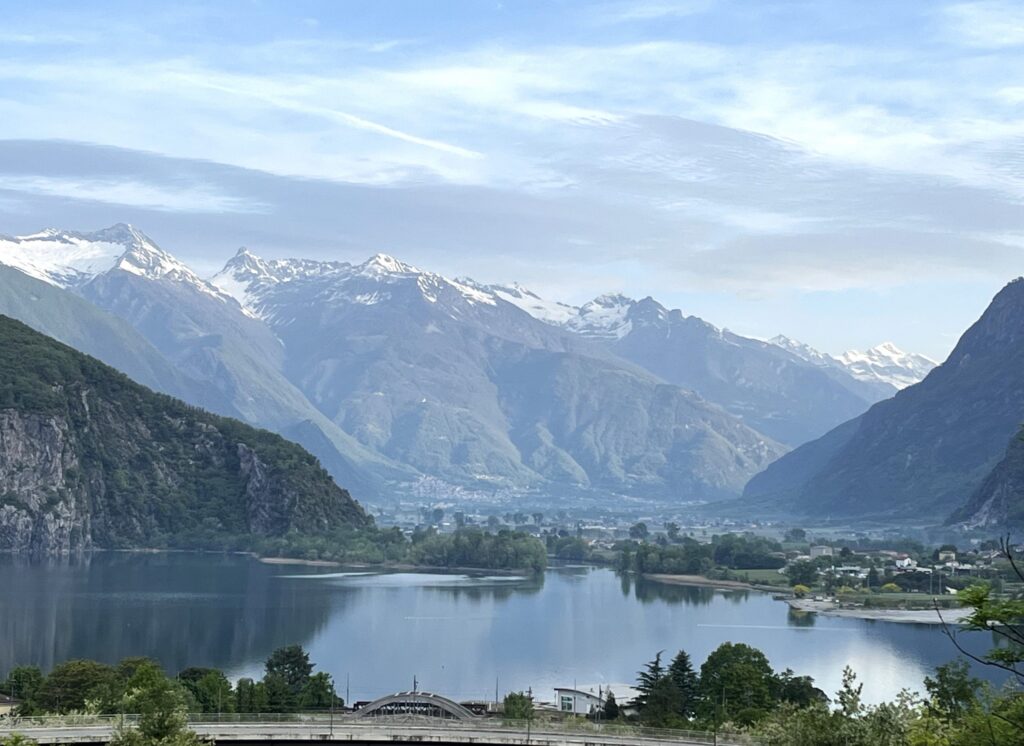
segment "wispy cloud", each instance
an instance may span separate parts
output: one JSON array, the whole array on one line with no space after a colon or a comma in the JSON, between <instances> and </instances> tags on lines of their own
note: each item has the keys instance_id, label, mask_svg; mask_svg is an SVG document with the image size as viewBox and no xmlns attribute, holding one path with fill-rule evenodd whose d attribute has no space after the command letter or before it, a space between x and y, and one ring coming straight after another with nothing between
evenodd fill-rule
<instances>
[{"instance_id":1,"label":"wispy cloud","mask_svg":"<svg viewBox=\"0 0 1024 746\"><path fill-rule=\"evenodd\" d=\"M34 175L29 176L0 174L0 190L19 194L66 198L78 201L90 201L159 211L191 213L231 213L240 214L266 212L267 205L231 196L202 185L184 186L148 183L132 179L102 179L83 177L53 177Z\"/></svg>"},{"instance_id":2,"label":"wispy cloud","mask_svg":"<svg viewBox=\"0 0 1024 746\"><path fill-rule=\"evenodd\" d=\"M335 252L395 249L426 265L496 279L548 282L554 273L572 300L617 277L643 292L700 293L709 283L725 294L843 293L975 277L989 283L1018 271L1022 249L1012 237L1024 232L1024 122L1021 118L1024 10L1009 2L892 3L760 3L648 0L594 4L569 2L534 6L473 4L447 11L381 3L341 21L330 5L304 7L302 15L273 4L252 6L243 23L223 6L153 3L143 12L51 12L26 6L12 16L0 60L0 139L86 141L112 148L71 150L51 142L22 164L0 163L7 196L33 214L60 209L75 217L122 207L173 231L173 219L190 213L228 241L228 226L278 247L289 237ZM43 39L83 39L56 55ZM144 151L168 157L158 169ZM30 152L24 141L4 153Z\"/></svg>"},{"instance_id":3,"label":"wispy cloud","mask_svg":"<svg viewBox=\"0 0 1024 746\"><path fill-rule=\"evenodd\" d=\"M1019 3L1000 0L985 0L978 2L957 3L944 8L950 27L950 36L953 40L970 46L988 49L996 49L1024 45L1024 8Z\"/></svg>"}]
</instances>

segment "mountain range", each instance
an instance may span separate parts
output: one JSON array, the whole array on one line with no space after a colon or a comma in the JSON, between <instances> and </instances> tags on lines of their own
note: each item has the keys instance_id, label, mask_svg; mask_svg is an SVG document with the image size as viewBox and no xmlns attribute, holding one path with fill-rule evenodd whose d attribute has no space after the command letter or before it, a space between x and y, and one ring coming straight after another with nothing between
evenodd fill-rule
<instances>
[{"instance_id":1,"label":"mountain range","mask_svg":"<svg viewBox=\"0 0 1024 746\"><path fill-rule=\"evenodd\" d=\"M1024 416L1024 280L1018 278L998 293L978 320L963 335L949 357L923 379L822 436L793 450L750 481L744 492L743 509L839 519L910 519L939 522L944 518L967 525L1005 528L1022 522L1021 486L1024 482L1024 454L1017 434Z\"/></svg>"},{"instance_id":2,"label":"mountain range","mask_svg":"<svg viewBox=\"0 0 1024 746\"><path fill-rule=\"evenodd\" d=\"M738 495L747 481L790 448L828 432L927 372L930 361L885 346L835 359L795 343L749 339L655 302L608 294L580 307L545 300L519 285L485 285L469 279L450 279L379 254L361 264L293 259L264 259L243 248L214 276L205 280L134 227L121 224L92 233L51 230L0 241L0 311L122 370L141 383L216 412L274 430L309 449L340 484L369 499L431 494L627 497L676 501L721 499Z\"/></svg>"}]
</instances>

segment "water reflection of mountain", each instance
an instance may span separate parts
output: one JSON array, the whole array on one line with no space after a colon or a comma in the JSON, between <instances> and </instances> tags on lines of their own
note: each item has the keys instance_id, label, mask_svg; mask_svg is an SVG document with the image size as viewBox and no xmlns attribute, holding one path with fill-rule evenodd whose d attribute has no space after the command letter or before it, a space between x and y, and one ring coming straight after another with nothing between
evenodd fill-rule
<instances>
[{"instance_id":1,"label":"water reflection of mountain","mask_svg":"<svg viewBox=\"0 0 1024 746\"><path fill-rule=\"evenodd\" d=\"M230 666L262 660L275 646L306 642L322 628L332 611L345 602L345 596L282 582L274 576L279 570L242 557L212 555L103 553L79 558L29 562L9 557L0 563L0 671L16 664L35 664L47 669L66 659L84 657L113 662L129 655L151 655L173 671L188 665Z\"/></svg>"}]
</instances>

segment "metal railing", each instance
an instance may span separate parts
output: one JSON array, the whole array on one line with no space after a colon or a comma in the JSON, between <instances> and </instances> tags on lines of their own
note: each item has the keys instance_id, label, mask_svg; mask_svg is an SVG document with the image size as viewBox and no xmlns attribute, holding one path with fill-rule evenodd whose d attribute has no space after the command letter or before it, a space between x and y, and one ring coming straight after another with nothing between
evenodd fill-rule
<instances>
[{"instance_id":1,"label":"metal railing","mask_svg":"<svg viewBox=\"0 0 1024 746\"><path fill-rule=\"evenodd\" d=\"M459 732L492 733L506 742L519 737L516 743L544 745L556 742L579 741L618 744L653 742L667 743L718 744L722 746L759 746L755 738L743 733L650 728L643 726L575 719L561 720L515 720L496 717L481 717L471 721L417 716L357 718L346 712L298 712L294 713L189 713L189 725L200 734L227 735L233 726L254 727L265 725L280 727L290 725L302 731L316 730L328 736L339 736L338 740L352 740L352 735L363 732L396 741L411 733L445 732L454 735ZM22 733L30 737L33 731L49 731L61 729L86 729L101 732L136 724L140 717L135 714L95 715L86 714L71 715L11 716L0 718L0 736L13 733Z\"/></svg>"}]
</instances>

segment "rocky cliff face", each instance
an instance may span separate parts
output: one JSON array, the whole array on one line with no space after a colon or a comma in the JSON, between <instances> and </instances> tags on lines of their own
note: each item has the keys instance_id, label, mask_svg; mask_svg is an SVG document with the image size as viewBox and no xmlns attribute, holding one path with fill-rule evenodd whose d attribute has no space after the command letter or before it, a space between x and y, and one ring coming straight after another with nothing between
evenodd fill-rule
<instances>
[{"instance_id":1,"label":"rocky cliff face","mask_svg":"<svg viewBox=\"0 0 1024 746\"><path fill-rule=\"evenodd\" d=\"M1006 531L1024 526L1024 433L1018 433L1011 441L1003 458L986 478L964 506L951 516L949 523L962 523L971 528L985 528Z\"/></svg>"},{"instance_id":2,"label":"rocky cliff face","mask_svg":"<svg viewBox=\"0 0 1024 746\"><path fill-rule=\"evenodd\" d=\"M50 553L78 551L92 547L155 546L187 544L202 536L281 535L290 531L320 533L344 526L365 526L370 520L344 490L338 488L310 454L276 435L198 410L134 384L124 376L5 317L0 317L0 344L5 352L0 361L0 550Z\"/></svg>"},{"instance_id":3,"label":"rocky cliff face","mask_svg":"<svg viewBox=\"0 0 1024 746\"><path fill-rule=\"evenodd\" d=\"M80 489L60 489L74 480L68 478L80 467L77 456L69 445L71 439L67 422L58 417L7 410L0 412L0 548L17 551L68 551L74 548L88 548L91 534L87 503Z\"/></svg>"}]
</instances>

